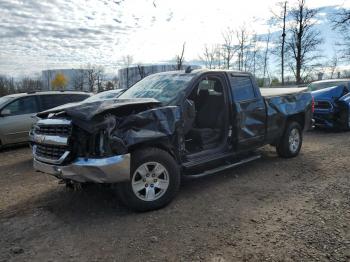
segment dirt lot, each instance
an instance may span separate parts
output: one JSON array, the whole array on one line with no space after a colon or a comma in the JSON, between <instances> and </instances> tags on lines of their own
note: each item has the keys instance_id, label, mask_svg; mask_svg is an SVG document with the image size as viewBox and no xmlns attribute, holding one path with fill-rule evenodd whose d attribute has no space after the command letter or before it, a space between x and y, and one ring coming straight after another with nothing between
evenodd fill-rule
<instances>
[{"instance_id":1,"label":"dirt lot","mask_svg":"<svg viewBox=\"0 0 350 262\"><path fill-rule=\"evenodd\" d=\"M0 261L203 261L350 261L350 133L330 133L315 131L306 134L303 149L299 157L287 160L278 158L273 148L268 146L262 149L262 159L241 167L224 172L218 175L185 182L182 187L178 196L168 207L158 211L146 213L133 213L121 206L111 190L95 187L76 192L68 191L53 178L36 172L32 170L30 152L28 148L18 148L0 152Z\"/></svg>"}]
</instances>

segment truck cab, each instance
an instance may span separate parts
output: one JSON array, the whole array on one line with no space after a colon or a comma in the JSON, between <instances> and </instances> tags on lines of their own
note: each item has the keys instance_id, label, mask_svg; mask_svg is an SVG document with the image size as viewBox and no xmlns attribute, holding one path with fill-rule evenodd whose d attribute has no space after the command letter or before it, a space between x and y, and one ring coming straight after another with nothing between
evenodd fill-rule
<instances>
[{"instance_id":1,"label":"truck cab","mask_svg":"<svg viewBox=\"0 0 350 262\"><path fill-rule=\"evenodd\" d=\"M297 157L302 145L302 132L311 120L312 99L310 94L304 89L265 91L266 96L262 95L253 76L249 73L223 70L187 70L155 74L147 77L134 85L115 100L87 102L49 110L38 114L41 119L32 131L33 139L34 169L53 175L67 183L93 183L116 184L119 197L127 206L139 211L153 210L164 206L172 200L179 188L181 179L185 176L196 177L216 173L221 170L239 165L260 158L253 150L267 144L276 145L277 153L283 157Z\"/></svg>"}]
</instances>

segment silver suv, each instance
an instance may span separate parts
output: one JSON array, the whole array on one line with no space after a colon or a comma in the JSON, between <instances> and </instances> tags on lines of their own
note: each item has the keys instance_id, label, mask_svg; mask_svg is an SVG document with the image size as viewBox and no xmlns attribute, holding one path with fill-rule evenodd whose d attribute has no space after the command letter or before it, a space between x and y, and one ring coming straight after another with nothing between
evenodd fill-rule
<instances>
[{"instance_id":1,"label":"silver suv","mask_svg":"<svg viewBox=\"0 0 350 262\"><path fill-rule=\"evenodd\" d=\"M90 97L89 93L69 91L50 91L46 92L21 93L0 97L0 146L28 141L28 134L31 127L36 120L35 116L37 112L44 111L67 103L78 102Z\"/></svg>"}]
</instances>

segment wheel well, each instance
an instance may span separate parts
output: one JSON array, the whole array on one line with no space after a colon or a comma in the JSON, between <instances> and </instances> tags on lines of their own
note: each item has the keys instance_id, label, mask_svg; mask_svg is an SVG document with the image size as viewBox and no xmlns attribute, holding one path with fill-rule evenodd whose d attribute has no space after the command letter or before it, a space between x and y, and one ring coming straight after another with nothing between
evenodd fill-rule
<instances>
[{"instance_id":1,"label":"wheel well","mask_svg":"<svg viewBox=\"0 0 350 262\"><path fill-rule=\"evenodd\" d=\"M303 129L304 129L305 123L305 114L303 113L297 113L299 114L295 114L288 117L287 120L289 122L295 121L295 122L299 123L302 128Z\"/></svg>"},{"instance_id":2,"label":"wheel well","mask_svg":"<svg viewBox=\"0 0 350 262\"><path fill-rule=\"evenodd\" d=\"M179 159L175 153L173 149L166 145L168 144L160 143L139 143L134 145L133 145L129 147L129 152L131 153L134 151L138 150L152 147L153 148L157 148L167 152L168 153L175 159L175 161L179 162Z\"/></svg>"}]
</instances>

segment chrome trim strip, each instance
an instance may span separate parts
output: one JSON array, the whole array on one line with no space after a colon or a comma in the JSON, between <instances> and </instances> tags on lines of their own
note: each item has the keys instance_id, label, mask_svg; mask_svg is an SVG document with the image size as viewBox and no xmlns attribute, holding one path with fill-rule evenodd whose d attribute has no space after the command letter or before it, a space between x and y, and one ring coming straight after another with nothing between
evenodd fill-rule
<instances>
[{"instance_id":1,"label":"chrome trim strip","mask_svg":"<svg viewBox=\"0 0 350 262\"><path fill-rule=\"evenodd\" d=\"M68 137L57 136L43 135L34 133L34 136L32 136L33 141L40 144L56 145L61 146L67 146L68 144Z\"/></svg>"},{"instance_id":2,"label":"chrome trim strip","mask_svg":"<svg viewBox=\"0 0 350 262\"><path fill-rule=\"evenodd\" d=\"M48 119L42 119L37 122L38 126L39 125L69 125L73 122L71 120L63 119L52 118L52 119L50 118L46 118Z\"/></svg>"},{"instance_id":3,"label":"chrome trim strip","mask_svg":"<svg viewBox=\"0 0 350 262\"><path fill-rule=\"evenodd\" d=\"M57 164L58 165L62 163L68 156L70 152L71 151L65 151L65 152L58 160L48 159L50 158L41 157L36 155L36 150L37 146L35 144L33 147L33 152L34 158L42 162L53 164Z\"/></svg>"},{"instance_id":4,"label":"chrome trim strip","mask_svg":"<svg viewBox=\"0 0 350 262\"><path fill-rule=\"evenodd\" d=\"M78 182L110 183L114 183L126 181L130 181L130 154L126 154L124 155L120 155L104 158L99 159L87 158L89 159L81 158L77 158L74 162L69 165L65 166L59 166L41 162L37 160L39 159L34 159L33 165L35 170L49 174L53 175L61 179L72 180Z\"/></svg>"}]
</instances>

